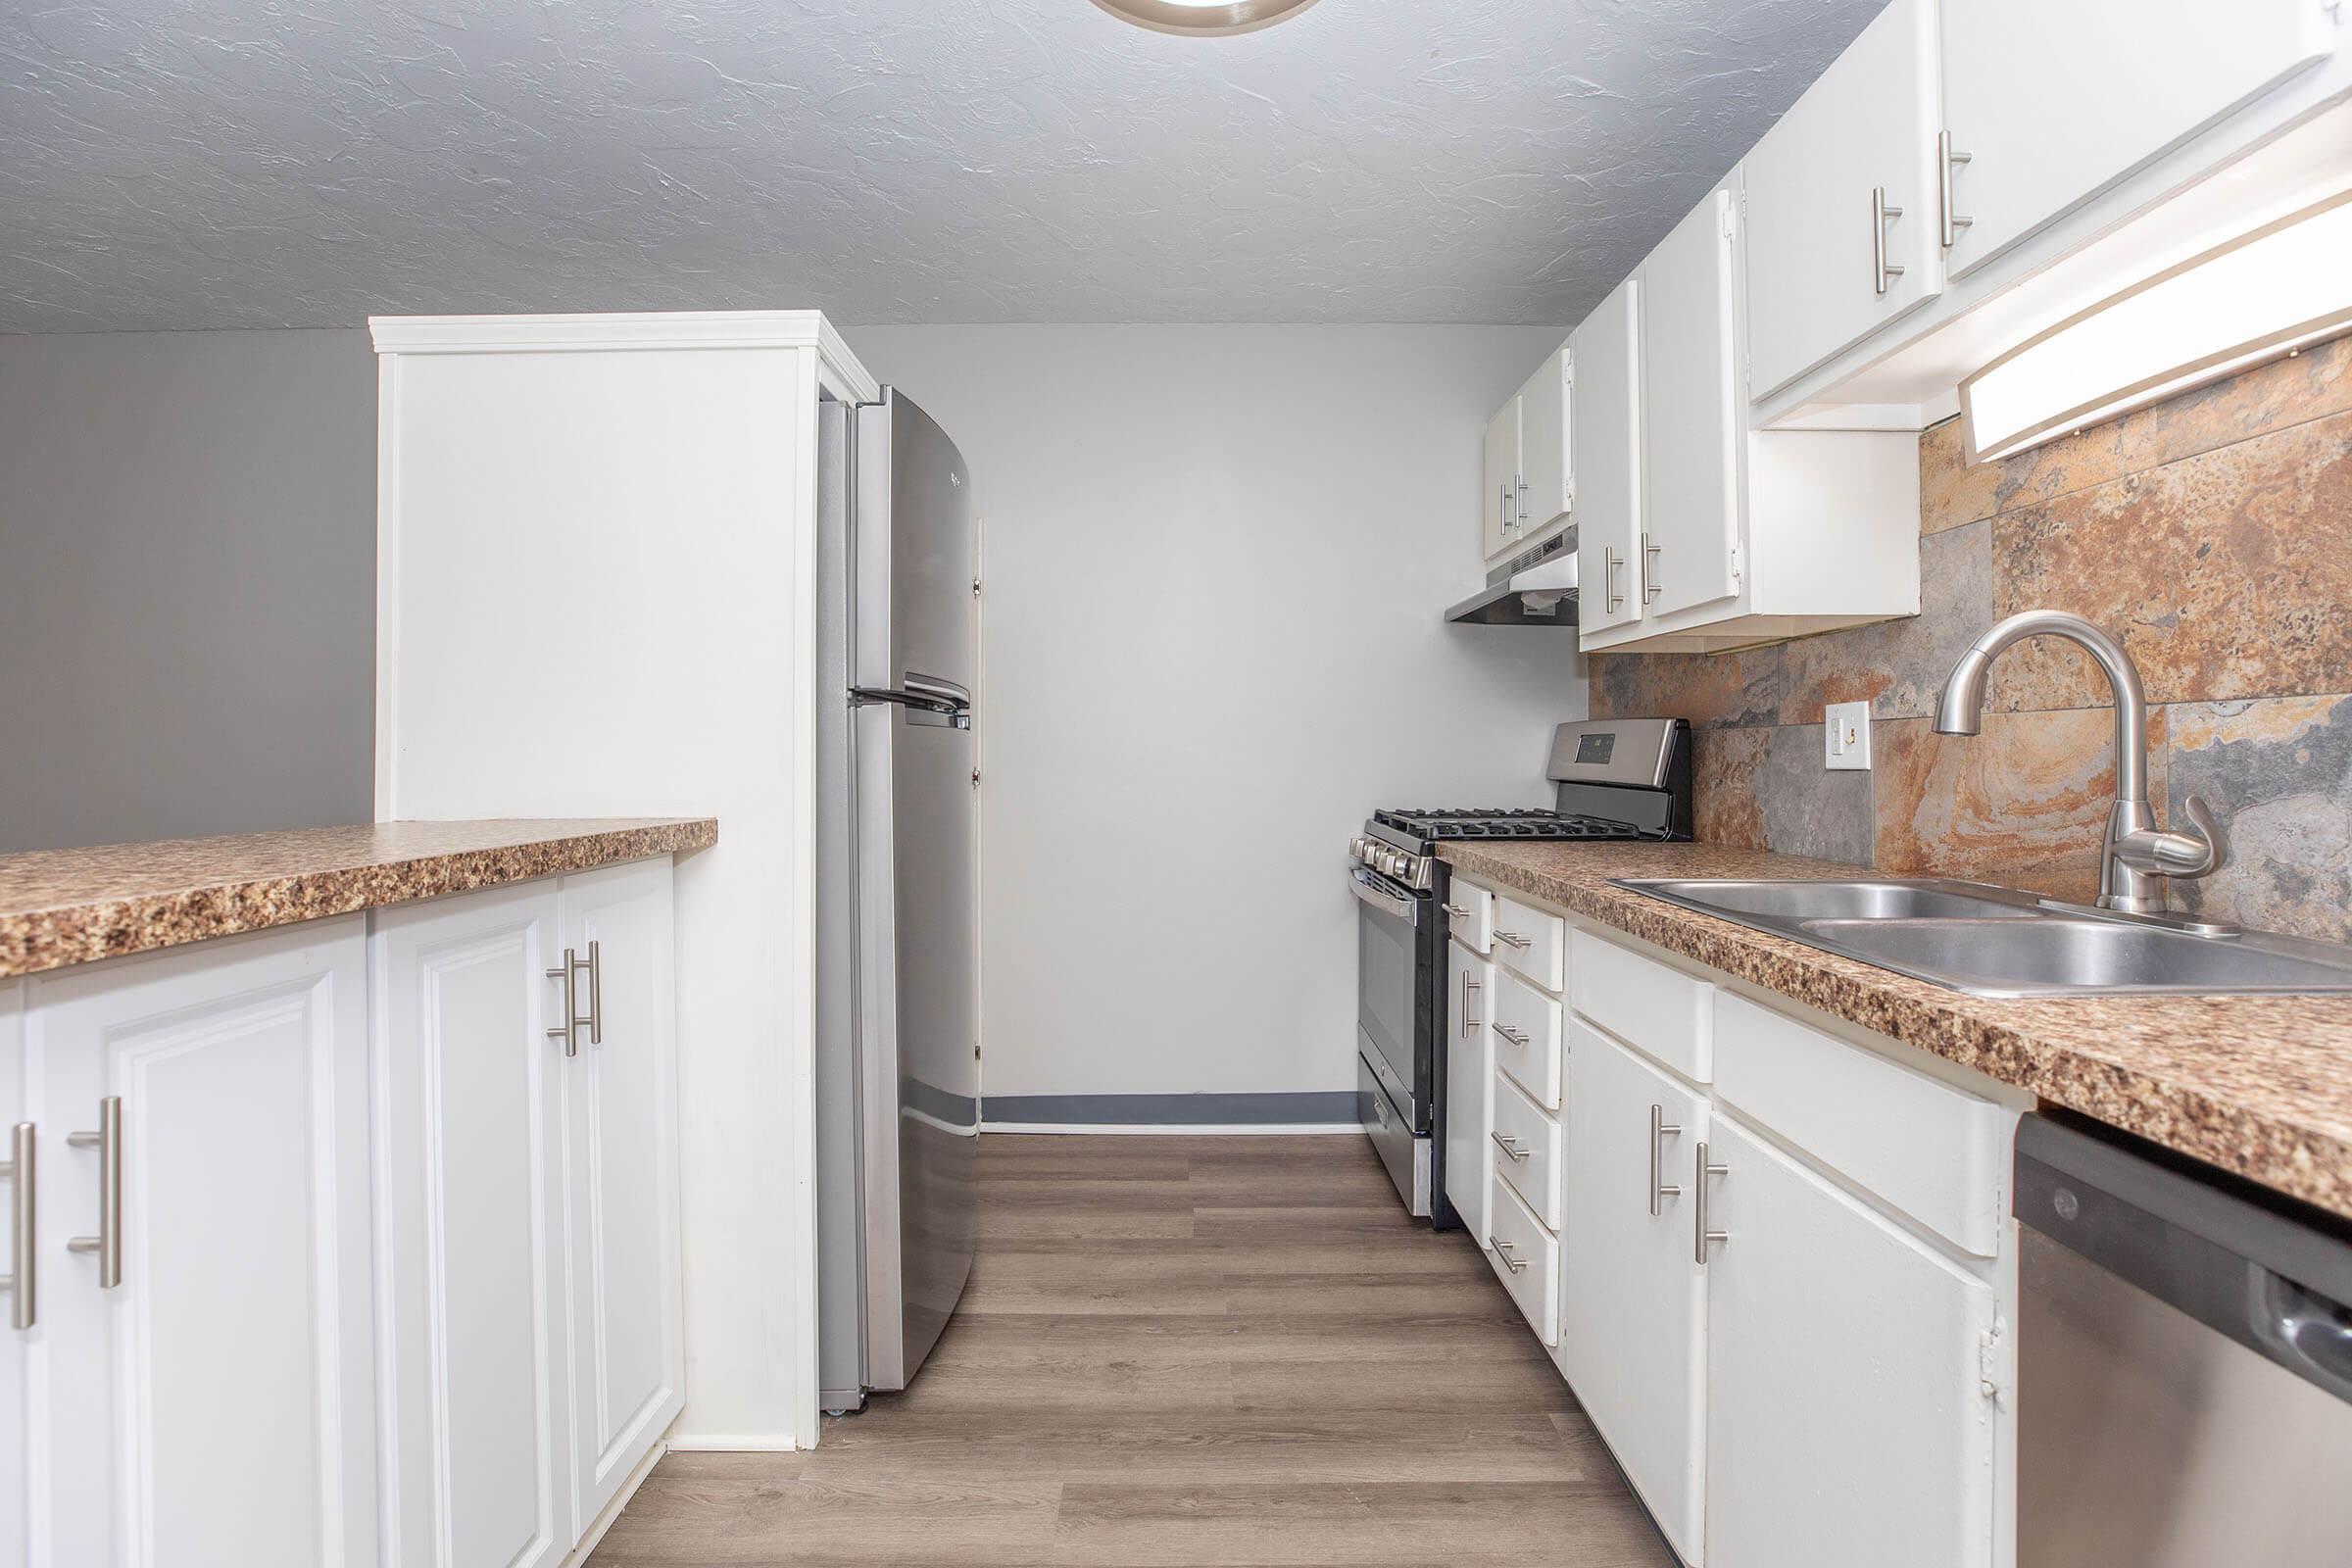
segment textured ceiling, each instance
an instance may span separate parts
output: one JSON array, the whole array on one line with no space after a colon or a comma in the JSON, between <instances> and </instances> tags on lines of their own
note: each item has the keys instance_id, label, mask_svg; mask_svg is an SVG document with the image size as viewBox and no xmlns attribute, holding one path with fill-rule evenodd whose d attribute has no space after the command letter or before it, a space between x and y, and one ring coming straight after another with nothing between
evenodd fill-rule
<instances>
[{"instance_id":1,"label":"textured ceiling","mask_svg":"<svg viewBox=\"0 0 2352 1568\"><path fill-rule=\"evenodd\" d=\"M1234 38L1175 38L1124 24L1082 0L15 0L0 17L0 331L355 324L368 313L821 306L843 321L1376 320L1573 323L1849 42L1884 0L1324 0L1283 25Z\"/></svg>"}]
</instances>

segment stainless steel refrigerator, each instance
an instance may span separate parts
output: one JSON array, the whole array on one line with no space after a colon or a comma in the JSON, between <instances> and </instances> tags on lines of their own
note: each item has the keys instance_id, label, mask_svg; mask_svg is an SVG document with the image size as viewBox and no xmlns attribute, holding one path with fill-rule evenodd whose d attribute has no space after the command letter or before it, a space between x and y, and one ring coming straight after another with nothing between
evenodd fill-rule
<instances>
[{"instance_id":1,"label":"stainless steel refrigerator","mask_svg":"<svg viewBox=\"0 0 2352 1568\"><path fill-rule=\"evenodd\" d=\"M970 1273L976 1231L973 1155L979 1121L973 709L975 515L969 470L953 442L921 409L887 387L879 404L825 404L820 421L819 605L817 1125L821 1406L832 1411L858 1407L867 1392L904 1389L946 1328Z\"/></svg>"}]
</instances>

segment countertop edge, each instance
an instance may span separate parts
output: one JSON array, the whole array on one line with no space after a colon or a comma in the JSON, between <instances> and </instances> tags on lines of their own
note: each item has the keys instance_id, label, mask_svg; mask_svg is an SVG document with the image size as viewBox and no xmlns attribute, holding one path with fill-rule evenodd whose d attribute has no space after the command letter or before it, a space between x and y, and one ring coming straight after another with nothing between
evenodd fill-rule
<instances>
[{"instance_id":1,"label":"countertop edge","mask_svg":"<svg viewBox=\"0 0 2352 1568\"><path fill-rule=\"evenodd\" d=\"M648 820L580 831L551 819L549 836L380 858L356 858L281 873L214 878L0 914L0 981L367 910L710 847L719 839L715 817ZM483 827L528 828L530 819L491 819ZM376 824L456 830L468 823Z\"/></svg>"},{"instance_id":2,"label":"countertop edge","mask_svg":"<svg viewBox=\"0 0 2352 1568\"><path fill-rule=\"evenodd\" d=\"M1467 844L1446 844L1439 853L1449 864L1810 1007L2340 1216L2352 1217L2352 1141L2277 1117L1984 1016L1978 1001L1954 992L1947 1003L1934 987L1600 881L1565 881Z\"/></svg>"}]
</instances>

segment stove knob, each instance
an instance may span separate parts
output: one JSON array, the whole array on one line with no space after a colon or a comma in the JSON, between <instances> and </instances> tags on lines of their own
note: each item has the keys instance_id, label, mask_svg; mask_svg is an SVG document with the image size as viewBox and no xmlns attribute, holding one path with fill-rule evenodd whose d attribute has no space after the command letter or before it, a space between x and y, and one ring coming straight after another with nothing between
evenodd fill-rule
<instances>
[{"instance_id":1,"label":"stove knob","mask_svg":"<svg viewBox=\"0 0 2352 1568\"><path fill-rule=\"evenodd\" d=\"M1366 841L1360 834L1351 838L1348 853L1351 859L1359 860L1363 858L1366 846Z\"/></svg>"},{"instance_id":2,"label":"stove knob","mask_svg":"<svg viewBox=\"0 0 2352 1568\"><path fill-rule=\"evenodd\" d=\"M1378 869L1386 875L1396 876L1399 873L1404 856L1399 852L1385 849L1380 852Z\"/></svg>"}]
</instances>

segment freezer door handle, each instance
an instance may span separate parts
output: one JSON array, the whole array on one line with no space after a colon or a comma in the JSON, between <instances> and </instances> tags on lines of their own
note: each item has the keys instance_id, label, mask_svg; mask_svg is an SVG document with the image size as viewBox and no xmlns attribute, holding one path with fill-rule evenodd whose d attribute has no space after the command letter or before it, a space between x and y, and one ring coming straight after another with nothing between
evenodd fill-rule
<instances>
[{"instance_id":1,"label":"freezer door handle","mask_svg":"<svg viewBox=\"0 0 2352 1568\"><path fill-rule=\"evenodd\" d=\"M901 687L871 687L854 686L849 689L849 699L853 708L892 703L907 709L910 722L925 722L970 728L971 700L969 690L956 683L908 671Z\"/></svg>"}]
</instances>

